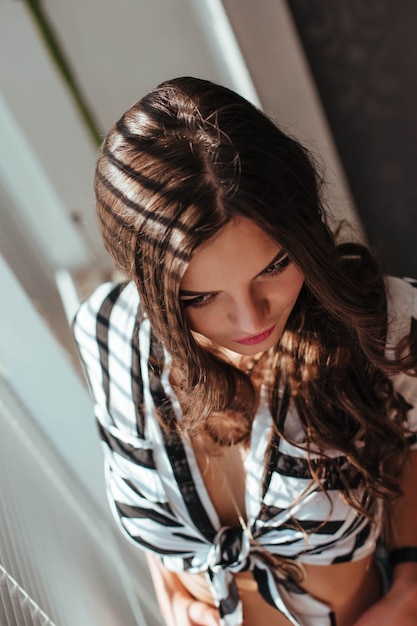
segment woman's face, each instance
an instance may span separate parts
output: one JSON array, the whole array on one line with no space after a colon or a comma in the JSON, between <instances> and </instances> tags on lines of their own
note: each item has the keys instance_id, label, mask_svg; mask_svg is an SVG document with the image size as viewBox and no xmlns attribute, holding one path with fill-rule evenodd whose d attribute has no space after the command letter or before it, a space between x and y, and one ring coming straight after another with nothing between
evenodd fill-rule
<instances>
[{"instance_id":1,"label":"woman's face","mask_svg":"<svg viewBox=\"0 0 417 626\"><path fill-rule=\"evenodd\" d=\"M268 350L279 341L302 286L304 278L300 271L291 261L284 250L253 222L245 218L234 218L230 223L220 230L218 234L196 250L180 285L180 297L190 329L202 335L219 346L242 355L252 355Z\"/></svg>"}]
</instances>

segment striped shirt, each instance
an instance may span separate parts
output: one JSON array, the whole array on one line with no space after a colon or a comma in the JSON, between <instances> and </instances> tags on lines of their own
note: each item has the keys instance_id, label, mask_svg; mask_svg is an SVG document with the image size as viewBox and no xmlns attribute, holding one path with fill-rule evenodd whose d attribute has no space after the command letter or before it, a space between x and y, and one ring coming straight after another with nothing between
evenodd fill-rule
<instances>
[{"instance_id":1,"label":"striped shirt","mask_svg":"<svg viewBox=\"0 0 417 626\"><path fill-rule=\"evenodd\" d=\"M242 605L234 580L234 573L249 569L257 582L260 594L297 626L335 625L334 615L327 605L313 598L296 583L275 570L267 556L275 555L304 563L323 565L360 559L372 553L381 530L382 509L373 525L342 499L337 477L329 472L324 485L325 493L312 478L306 451L278 437L272 427L273 422L265 395L261 393L261 400L253 423L249 453L245 461L246 479L246 528L223 527L208 494L191 444L187 436L160 428L156 408L169 420L181 420L181 408L169 381L170 357L156 338L146 317L141 313L138 293L133 283L100 285L81 307L74 323L74 332L95 403L95 413L103 444L108 495L113 513L122 531L134 544L159 555L165 567L173 571L205 572L224 626L239 626L242 622ZM399 339L408 334L417 317L417 283L390 277L387 281L388 315L387 355L392 354ZM409 445L417 449L417 379L404 374L393 375L394 386L409 405ZM294 406L289 400L285 426L292 442L302 441L304 433ZM326 450L328 465L346 462L340 450ZM314 463L317 455L312 448L309 452L310 463ZM358 486L358 496L366 496Z\"/></svg>"}]
</instances>

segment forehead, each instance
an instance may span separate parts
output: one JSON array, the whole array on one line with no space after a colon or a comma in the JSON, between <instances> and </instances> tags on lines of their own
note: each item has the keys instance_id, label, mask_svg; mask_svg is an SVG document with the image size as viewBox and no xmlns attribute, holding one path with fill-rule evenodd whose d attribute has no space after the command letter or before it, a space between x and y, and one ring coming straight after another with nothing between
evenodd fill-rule
<instances>
[{"instance_id":1,"label":"forehead","mask_svg":"<svg viewBox=\"0 0 417 626\"><path fill-rule=\"evenodd\" d=\"M268 265L281 248L265 231L249 219L239 217L233 219L213 237L196 249L181 282L181 288L187 290L220 290L221 284L229 279L238 280L242 277L248 278L253 277Z\"/></svg>"}]
</instances>

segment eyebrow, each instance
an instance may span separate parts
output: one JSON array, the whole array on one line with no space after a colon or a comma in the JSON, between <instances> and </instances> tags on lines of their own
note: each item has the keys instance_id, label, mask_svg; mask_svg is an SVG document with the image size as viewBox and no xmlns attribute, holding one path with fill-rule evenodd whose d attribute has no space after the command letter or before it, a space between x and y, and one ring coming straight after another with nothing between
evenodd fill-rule
<instances>
[{"instance_id":1,"label":"eyebrow","mask_svg":"<svg viewBox=\"0 0 417 626\"><path fill-rule=\"evenodd\" d=\"M217 290L205 291L193 291L181 289L179 292L179 297L188 297L208 295L213 293ZM287 254L285 250L281 249L277 254L259 273L253 277L256 278L263 274L269 267L277 262Z\"/></svg>"}]
</instances>

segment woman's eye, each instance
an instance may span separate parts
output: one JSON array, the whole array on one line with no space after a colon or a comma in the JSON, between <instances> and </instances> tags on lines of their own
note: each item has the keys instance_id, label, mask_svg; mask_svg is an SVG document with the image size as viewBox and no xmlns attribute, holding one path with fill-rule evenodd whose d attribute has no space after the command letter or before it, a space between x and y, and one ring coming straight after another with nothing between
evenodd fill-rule
<instances>
[{"instance_id":1,"label":"woman's eye","mask_svg":"<svg viewBox=\"0 0 417 626\"><path fill-rule=\"evenodd\" d=\"M189 299L182 299L181 302L183 308L194 307L196 308L204 306L211 302L215 294L205 294Z\"/></svg>"},{"instance_id":2,"label":"woman's eye","mask_svg":"<svg viewBox=\"0 0 417 626\"><path fill-rule=\"evenodd\" d=\"M291 260L288 255L284 255L286 256L270 265L264 272L265 275L274 275L282 272L291 262Z\"/></svg>"}]
</instances>

